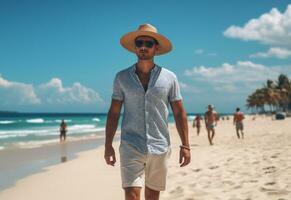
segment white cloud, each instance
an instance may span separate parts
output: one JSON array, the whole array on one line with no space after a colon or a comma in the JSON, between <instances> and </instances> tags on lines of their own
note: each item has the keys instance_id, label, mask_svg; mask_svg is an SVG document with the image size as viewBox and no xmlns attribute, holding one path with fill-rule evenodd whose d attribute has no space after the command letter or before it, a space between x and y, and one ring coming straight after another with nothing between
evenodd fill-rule
<instances>
[{"instance_id":1,"label":"white cloud","mask_svg":"<svg viewBox=\"0 0 291 200\"><path fill-rule=\"evenodd\" d=\"M57 78L53 78L47 83L40 85L37 90L38 95L40 96L43 102L43 103L54 104L71 104L75 103L82 104L88 104L98 102L102 102L102 100L100 96L97 92L90 88L88 88L84 86L77 82L75 83L70 87L64 87L61 80Z\"/></svg>"},{"instance_id":2,"label":"white cloud","mask_svg":"<svg viewBox=\"0 0 291 200\"><path fill-rule=\"evenodd\" d=\"M24 105L29 104L27 105L39 104L41 101L37 96L32 85L23 83L9 81L0 76L0 103L2 106L5 105Z\"/></svg>"},{"instance_id":3,"label":"white cloud","mask_svg":"<svg viewBox=\"0 0 291 200\"><path fill-rule=\"evenodd\" d=\"M213 52L209 53L205 53L207 52L203 49L196 49L194 53L197 55L201 55L204 54L202 55L213 56L211 57L217 56L217 53Z\"/></svg>"},{"instance_id":4,"label":"white cloud","mask_svg":"<svg viewBox=\"0 0 291 200\"><path fill-rule=\"evenodd\" d=\"M233 92L240 88L250 88L250 85L261 85L268 79L277 79L278 75L282 73L289 75L291 75L291 66L265 66L261 64L257 64L249 61L239 61L235 64L223 63L221 66L215 67L198 66L191 69L185 70L184 74L192 79L192 80L209 84L217 91L224 90L224 91Z\"/></svg>"},{"instance_id":5,"label":"white cloud","mask_svg":"<svg viewBox=\"0 0 291 200\"><path fill-rule=\"evenodd\" d=\"M255 58L264 58L275 57L281 59L285 59L291 56L291 50L289 50L285 48L273 47L274 48L270 48L267 52L259 52L255 54L250 55L250 57Z\"/></svg>"},{"instance_id":6,"label":"white cloud","mask_svg":"<svg viewBox=\"0 0 291 200\"><path fill-rule=\"evenodd\" d=\"M196 49L195 52L195 54L203 54L204 52L204 50L202 49Z\"/></svg>"},{"instance_id":7,"label":"white cloud","mask_svg":"<svg viewBox=\"0 0 291 200\"><path fill-rule=\"evenodd\" d=\"M205 67L206 66L193 67L192 69L188 70L185 71L185 75L188 76L194 77L198 80L205 79L211 79L219 77L225 74L232 74L234 68L235 67L227 63L224 63L221 67L217 68Z\"/></svg>"},{"instance_id":8,"label":"white cloud","mask_svg":"<svg viewBox=\"0 0 291 200\"><path fill-rule=\"evenodd\" d=\"M291 4L287 6L286 12L282 13L276 8L274 8L268 13L263 14L259 18L250 20L242 27L237 26L233 25L228 28L224 32L224 36L232 38L238 38L246 41L251 40L258 41L264 44L274 45L281 46L289 46L290 48L291 42Z\"/></svg>"},{"instance_id":9,"label":"white cloud","mask_svg":"<svg viewBox=\"0 0 291 200\"><path fill-rule=\"evenodd\" d=\"M213 56L213 57L218 55L216 54L218 53L208 53L208 56Z\"/></svg>"},{"instance_id":10,"label":"white cloud","mask_svg":"<svg viewBox=\"0 0 291 200\"><path fill-rule=\"evenodd\" d=\"M200 89L192 85L186 84L188 83L180 82L179 83L179 84L181 88L181 90L185 92L186 93L200 93L201 91Z\"/></svg>"},{"instance_id":11,"label":"white cloud","mask_svg":"<svg viewBox=\"0 0 291 200\"><path fill-rule=\"evenodd\" d=\"M99 94L95 90L86 87L77 82L70 87L64 87L61 79L55 78L51 79L48 83L43 84L39 86L34 86L30 84L15 82L10 81L6 80L0 76L0 103L2 106L25 105L34 105L36 104L41 106L50 105L78 105L82 104L83 105L97 103L102 103L103 101Z\"/></svg>"},{"instance_id":12,"label":"white cloud","mask_svg":"<svg viewBox=\"0 0 291 200\"><path fill-rule=\"evenodd\" d=\"M236 92L238 88L234 85L232 84L223 84L225 85L220 85L214 86L214 90L219 91L226 92L224 91L229 92Z\"/></svg>"}]
</instances>

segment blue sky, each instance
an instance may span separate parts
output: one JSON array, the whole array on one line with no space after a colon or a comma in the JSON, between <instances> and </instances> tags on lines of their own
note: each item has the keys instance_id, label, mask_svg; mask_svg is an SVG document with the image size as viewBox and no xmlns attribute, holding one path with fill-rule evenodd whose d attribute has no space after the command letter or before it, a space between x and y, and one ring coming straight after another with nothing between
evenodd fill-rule
<instances>
[{"instance_id":1,"label":"blue sky","mask_svg":"<svg viewBox=\"0 0 291 200\"><path fill-rule=\"evenodd\" d=\"M128 52L120 46L119 40L122 35L137 28L141 23L149 23L157 27L159 32L168 37L172 42L174 47L172 52L163 56L156 57L156 63L169 69L176 73L181 86L184 102L187 112L203 112L207 104L214 103L218 112L232 112L236 106L244 107L246 97L256 88L262 86L267 79L276 79L279 73L284 73L291 76L291 1L277 0L272 0L234 1L229 0L221 1L212 1L208 0L198 1L104 1L6 1L0 0L0 110L11 110L27 112L107 112L111 100L112 84L115 73L131 65L136 62L136 56Z\"/></svg>"}]
</instances>

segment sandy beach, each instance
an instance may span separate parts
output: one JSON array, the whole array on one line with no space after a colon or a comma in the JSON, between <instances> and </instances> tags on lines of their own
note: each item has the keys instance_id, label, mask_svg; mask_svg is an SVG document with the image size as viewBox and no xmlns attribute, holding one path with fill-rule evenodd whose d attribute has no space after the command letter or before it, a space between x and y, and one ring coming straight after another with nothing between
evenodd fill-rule
<instances>
[{"instance_id":1,"label":"sandy beach","mask_svg":"<svg viewBox=\"0 0 291 200\"><path fill-rule=\"evenodd\" d=\"M178 162L178 157L180 141L174 124L169 124L172 144L172 154L170 159L167 186L167 190L161 194L161 199L210 200L279 200L291 200L291 181L290 177L291 171L291 118L277 122L268 117L257 117L255 121L248 115L245 121L245 140L237 140L232 119L219 122L214 140L214 146L209 146L205 128L203 127L199 136L196 135L196 130L192 128L189 121L189 129L192 152L192 162L188 167L180 168ZM0 200L18 200L27 199L31 200L66 199L74 200L85 199L124 199L121 187L119 164L119 158L115 167L106 166L103 157L103 146L92 150L83 152L78 154L77 158L55 165L47 167L40 172L26 177L17 181L14 185L0 192ZM114 143L118 159L118 149L119 141Z\"/></svg>"}]
</instances>

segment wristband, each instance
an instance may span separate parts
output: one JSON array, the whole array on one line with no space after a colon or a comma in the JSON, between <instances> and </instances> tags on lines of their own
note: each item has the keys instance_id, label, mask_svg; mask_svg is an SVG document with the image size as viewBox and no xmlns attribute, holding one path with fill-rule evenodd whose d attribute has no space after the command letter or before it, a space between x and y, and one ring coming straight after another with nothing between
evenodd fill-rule
<instances>
[{"instance_id":1,"label":"wristband","mask_svg":"<svg viewBox=\"0 0 291 200\"><path fill-rule=\"evenodd\" d=\"M186 149L190 151L191 150L190 147L184 145L180 145L180 148L182 148Z\"/></svg>"}]
</instances>

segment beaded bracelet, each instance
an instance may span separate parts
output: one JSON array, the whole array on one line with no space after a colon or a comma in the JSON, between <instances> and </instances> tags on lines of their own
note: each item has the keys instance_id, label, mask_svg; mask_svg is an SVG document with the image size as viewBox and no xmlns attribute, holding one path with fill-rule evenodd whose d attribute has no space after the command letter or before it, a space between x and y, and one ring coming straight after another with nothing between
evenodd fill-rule
<instances>
[{"instance_id":1,"label":"beaded bracelet","mask_svg":"<svg viewBox=\"0 0 291 200\"><path fill-rule=\"evenodd\" d=\"M186 149L190 151L191 150L190 147L184 145L180 145L180 148L182 148Z\"/></svg>"}]
</instances>

